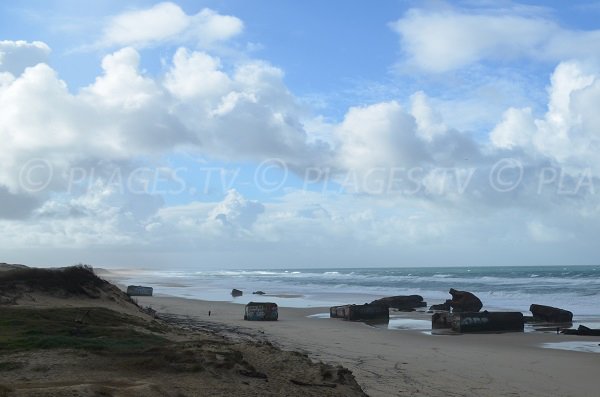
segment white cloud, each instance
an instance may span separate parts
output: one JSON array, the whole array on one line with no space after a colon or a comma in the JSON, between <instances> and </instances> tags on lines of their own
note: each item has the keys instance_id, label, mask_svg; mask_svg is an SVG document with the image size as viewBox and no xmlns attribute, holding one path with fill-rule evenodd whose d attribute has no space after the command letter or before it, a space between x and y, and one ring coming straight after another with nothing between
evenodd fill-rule
<instances>
[{"instance_id":1,"label":"white cloud","mask_svg":"<svg viewBox=\"0 0 600 397\"><path fill-rule=\"evenodd\" d=\"M563 62L557 66L551 78L551 84L548 88L549 99L547 111L543 118L535 118L530 109L508 109L501 123L496 126L489 136L491 141L497 148L526 150L532 155L547 157L566 169L573 167L580 172L589 168L595 176L600 175L600 163L595 153L600 147L600 137L597 132L600 128L600 117L597 111L597 106L600 101L600 80L597 74L576 62Z\"/></svg>"},{"instance_id":2,"label":"white cloud","mask_svg":"<svg viewBox=\"0 0 600 397\"><path fill-rule=\"evenodd\" d=\"M222 96L230 90L231 79L221 70L220 60L203 52L190 52L184 48L179 48L175 54L173 60L173 64L166 76L165 81L165 85L171 94L179 99L186 100L192 99L197 97L206 98L218 98Z\"/></svg>"},{"instance_id":3,"label":"white cloud","mask_svg":"<svg viewBox=\"0 0 600 397\"><path fill-rule=\"evenodd\" d=\"M116 186L99 181L91 186L85 193L78 197L59 196L48 200L34 211L31 218L21 221L0 221L0 232L2 249L35 247L68 248L110 247L112 248L146 244L147 240L143 237L143 227L149 212L154 214L162 204L162 200L142 195L123 195Z\"/></svg>"},{"instance_id":4,"label":"white cloud","mask_svg":"<svg viewBox=\"0 0 600 397\"><path fill-rule=\"evenodd\" d=\"M0 75L4 72L8 72L15 76L19 76L27 67L34 66L40 63L46 63L50 53L50 49L47 44L39 41L30 42L22 41L5 41L0 41Z\"/></svg>"},{"instance_id":5,"label":"white cloud","mask_svg":"<svg viewBox=\"0 0 600 397\"><path fill-rule=\"evenodd\" d=\"M238 65L231 74L225 73L217 59L202 52L191 52L182 48L175 53L172 66L164 78L147 76L139 69L140 55L134 48L126 47L104 57L102 64L103 72L93 83L74 94L49 65L41 64L30 68L18 77L5 79L0 87L0 137L4 142L5 155L0 158L0 184L8 187L14 193L20 191L19 171L30 159L41 158L53 167L55 177L49 185L50 189L61 189L60 177L70 166L102 160L127 161L136 156L166 154L182 145L213 157L259 160L270 157L282 158L295 168L313 164L327 149L316 144L309 144L301 122L303 111L282 81L283 72L267 63L252 61Z\"/></svg>"},{"instance_id":6,"label":"white cloud","mask_svg":"<svg viewBox=\"0 0 600 397\"><path fill-rule=\"evenodd\" d=\"M126 47L112 54L105 56L102 62L103 75L97 78L95 83L83 90L83 94L88 96L89 100L101 102L103 106L115 108L122 108L126 111L131 111L142 108L158 98L161 93L153 80L140 75L138 68L139 67L140 57L137 51L130 47Z\"/></svg>"},{"instance_id":7,"label":"white cloud","mask_svg":"<svg viewBox=\"0 0 600 397\"><path fill-rule=\"evenodd\" d=\"M411 210L404 211L400 208L391 216L376 198L366 199L349 195L333 193L322 194L293 190L273 202L262 203L244 198L238 191L228 191L223 201L207 203L195 202L184 205L161 208L150 225L151 233L145 236L150 240L157 239L155 244L164 244L160 239L169 239L169 244L189 240L198 246L206 246L230 249L231 244L252 244L259 247L275 244L281 249L269 250L269 255L278 255L288 249L292 252L309 247L318 247L329 250L344 249L349 242L380 247L392 244L410 244L440 240L443 235L442 231L447 228L441 218L422 213L419 217L411 216Z\"/></svg>"},{"instance_id":8,"label":"white cloud","mask_svg":"<svg viewBox=\"0 0 600 397\"><path fill-rule=\"evenodd\" d=\"M159 85L151 79L143 77L137 70L138 54L133 49L123 49L103 60L104 74L97 79L95 83L81 90L79 94L71 94L65 82L59 79L54 70L45 64L39 64L26 70L21 76L0 87L0 105L4 111L0 113L0 138L4 141L5 154L0 160L0 183L8 187L13 193L23 189L20 179L22 168L35 158L43 159L53 169L53 179L49 185L50 189L62 189L66 181L59 182L63 173L80 162L91 162L99 160L128 160L133 156L166 150L181 142L189 142L191 138L175 118L169 115L168 104Z\"/></svg>"},{"instance_id":9,"label":"white cloud","mask_svg":"<svg viewBox=\"0 0 600 397\"><path fill-rule=\"evenodd\" d=\"M425 93L420 90L411 96L411 115L414 117L417 124L418 133L424 140L431 141L436 136L444 133L447 129L446 125L443 123L441 114L439 112L432 108Z\"/></svg>"},{"instance_id":10,"label":"white cloud","mask_svg":"<svg viewBox=\"0 0 600 397\"><path fill-rule=\"evenodd\" d=\"M243 29L243 22L234 16L221 15L210 9L204 9L193 15L188 15L176 4L169 2L163 2L155 5L148 9L129 11L111 18L104 30L104 35L99 44L107 46L123 46L146 47L168 42L191 42L195 45L205 47L227 40L241 33Z\"/></svg>"},{"instance_id":11,"label":"white cloud","mask_svg":"<svg viewBox=\"0 0 600 397\"><path fill-rule=\"evenodd\" d=\"M384 167L403 166L408 167L417 165L426 158L423 142L416 137L416 126L414 118L403 110L397 102L386 102L364 107L351 108L346 114L342 123L337 127L336 134L338 145L337 152L339 164L345 169L362 170L378 167Z\"/></svg>"},{"instance_id":12,"label":"white cloud","mask_svg":"<svg viewBox=\"0 0 600 397\"><path fill-rule=\"evenodd\" d=\"M532 138L533 144L538 151L555 159L566 166L571 165L582 167L594 166L596 174L600 171L600 162L593 152L600 147L600 138L597 132L600 127L600 122L595 105L600 102L600 81L596 74L586 73L578 63L567 62L558 65L551 79L551 85L549 89L550 99L547 112L544 119L536 120L537 130Z\"/></svg>"},{"instance_id":13,"label":"white cloud","mask_svg":"<svg viewBox=\"0 0 600 397\"><path fill-rule=\"evenodd\" d=\"M259 215L264 212L264 206L257 201L246 199L234 189L230 189L227 193L223 201L213 208L209 214L209 219L216 220L227 226L240 227L247 229L253 225Z\"/></svg>"},{"instance_id":14,"label":"white cloud","mask_svg":"<svg viewBox=\"0 0 600 397\"><path fill-rule=\"evenodd\" d=\"M194 39L200 44L206 46L218 42L230 39L240 34L243 30L244 26L242 21L236 17L227 15L222 15L210 9L205 8L197 14L192 16L189 36Z\"/></svg>"},{"instance_id":15,"label":"white cloud","mask_svg":"<svg viewBox=\"0 0 600 397\"><path fill-rule=\"evenodd\" d=\"M198 246L229 247L231 243L243 241L264 241L264 235L256 233L255 226L257 221L265 211L265 206L258 201L247 199L234 189L230 189L222 200L218 202L196 202L162 208L148 221L144 238L163 246L166 238L168 244L178 245L184 242L189 241Z\"/></svg>"},{"instance_id":16,"label":"white cloud","mask_svg":"<svg viewBox=\"0 0 600 397\"><path fill-rule=\"evenodd\" d=\"M511 149L515 147L526 147L530 142L530 137L532 136L535 126L531 108L515 109L517 108L510 108L504 113L502 122L496 126L490 134L490 138L493 144L498 148Z\"/></svg>"},{"instance_id":17,"label":"white cloud","mask_svg":"<svg viewBox=\"0 0 600 397\"><path fill-rule=\"evenodd\" d=\"M572 58L585 59L597 59L600 52L600 30L586 31L568 30L546 16L520 12L519 8L462 10L449 8L439 11L412 9L390 26L400 35L402 48L406 56L408 64L428 72L445 72L485 60L504 61L513 60L522 58L554 62Z\"/></svg>"},{"instance_id":18,"label":"white cloud","mask_svg":"<svg viewBox=\"0 0 600 397\"><path fill-rule=\"evenodd\" d=\"M175 57L174 67L169 70L165 85L178 100L173 111L187 128L195 133L204 150L218 157L248 159L262 159L273 157L284 159L293 167L302 167L314 164L317 159L326 155L327 150L318 143L310 143L301 121L305 112L283 82L283 73L280 69L262 61L251 61L238 65L230 76L218 69L218 64L214 58L209 58L203 53L178 51ZM192 78L184 78L184 70L197 75Z\"/></svg>"}]
</instances>

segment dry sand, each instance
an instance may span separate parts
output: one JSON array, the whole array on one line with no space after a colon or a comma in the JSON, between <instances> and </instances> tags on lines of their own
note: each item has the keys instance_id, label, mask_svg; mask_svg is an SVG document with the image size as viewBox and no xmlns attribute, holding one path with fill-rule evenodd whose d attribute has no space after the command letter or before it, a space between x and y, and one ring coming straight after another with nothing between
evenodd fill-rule
<instances>
[{"instance_id":1,"label":"dry sand","mask_svg":"<svg viewBox=\"0 0 600 397\"><path fill-rule=\"evenodd\" d=\"M541 333L474 334L464 335L429 335L413 330L390 330L337 319L307 318L311 314L327 312L327 308L294 309L280 307L280 320L276 322L243 322L243 305L226 302L211 302L170 297L147 297L138 299L141 305L148 305L161 312L189 316L211 324L225 324L229 330L248 331L263 335L274 343L286 349L306 352L313 359L342 365L350 369L365 392L371 396L599 396L600 354L546 349L541 347L542 343L582 340L600 342L599 338L581 337ZM425 313L420 318L429 318Z\"/></svg>"}]
</instances>

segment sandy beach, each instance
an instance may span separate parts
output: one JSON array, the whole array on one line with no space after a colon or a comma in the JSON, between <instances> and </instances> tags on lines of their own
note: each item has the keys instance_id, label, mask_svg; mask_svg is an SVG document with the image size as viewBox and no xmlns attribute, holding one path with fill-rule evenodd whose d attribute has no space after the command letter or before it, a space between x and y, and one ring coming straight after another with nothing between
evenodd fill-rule
<instances>
[{"instance_id":1,"label":"sandy beach","mask_svg":"<svg viewBox=\"0 0 600 397\"><path fill-rule=\"evenodd\" d=\"M224 325L230 332L253 333L266 338L284 349L305 352L314 360L343 365L351 370L364 391L371 396L598 396L597 376L600 365L600 354L542 348L543 343L586 341L600 344L600 338L559 335L552 333L530 333L431 335L415 330L390 330L383 327L374 327L362 323L306 316L327 312L329 308L280 308L280 320L276 322L252 322L243 320L243 306L235 303L194 300L163 296L138 298L140 304L150 306L159 312L187 316L209 326ZM410 313L405 318L426 320L430 317L425 313Z\"/></svg>"}]
</instances>

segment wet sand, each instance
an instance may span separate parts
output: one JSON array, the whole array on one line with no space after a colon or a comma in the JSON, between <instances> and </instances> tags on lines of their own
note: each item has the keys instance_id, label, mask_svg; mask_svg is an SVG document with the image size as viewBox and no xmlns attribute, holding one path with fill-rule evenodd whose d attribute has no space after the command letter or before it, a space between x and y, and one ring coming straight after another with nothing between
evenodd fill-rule
<instances>
[{"instance_id":1,"label":"wet sand","mask_svg":"<svg viewBox=\"0 0 600 397\"><path fill-rule=\"evenodd\" d=\"M261 335L285 349L306 352L312 359L342 365L352 370L357 380L367 394L375 396L598 396L598 369L600 365L600 354L585 352L542 348L543 344L562 342L583 342L600 344L600 338L572 336L533 332L525 333L450 335L428 335L422 330L389 328L423 328L429 316L424 313L401 315L399 320L392 321L390 326L371 326L361 323L326 318L327 308L279 308L280 321L274 322L251 322L243 320L243 305L226 302L212 302L170 297L145 297L137 299L140 304L151 306L159 312L188 316L209 323L226 325L229 330Z\"/></svg>"}]
</instances>

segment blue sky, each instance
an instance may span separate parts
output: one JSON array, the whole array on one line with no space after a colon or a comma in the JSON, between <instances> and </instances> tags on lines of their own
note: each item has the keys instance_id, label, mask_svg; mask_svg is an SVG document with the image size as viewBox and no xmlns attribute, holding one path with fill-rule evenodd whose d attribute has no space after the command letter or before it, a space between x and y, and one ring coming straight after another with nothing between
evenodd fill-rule
<instances>
[{"instance_id":1,"label":"blue sky","mask_svg":"<svg viewBox=\"0 0 600 397\"><path fill-rule=\"evenodd\" d=\"M365 265L394 266L485 264L593 264L598 253L592 240L598 226L598 131L600 28L598 2L530 2L354 1L236 1L124 2L31 1L0 4L0 133L7 155L0 163L0 233L7 262L85 262L132 267L142 261L152 266L165 266L175 258L189 266L228 267ZM147 255L150 246L161 255Z\"/></svg>"}]
</instances>

